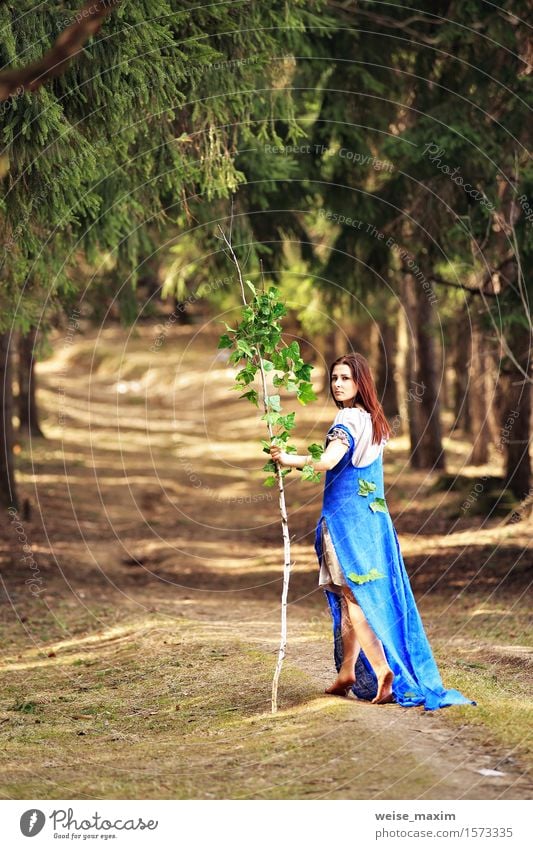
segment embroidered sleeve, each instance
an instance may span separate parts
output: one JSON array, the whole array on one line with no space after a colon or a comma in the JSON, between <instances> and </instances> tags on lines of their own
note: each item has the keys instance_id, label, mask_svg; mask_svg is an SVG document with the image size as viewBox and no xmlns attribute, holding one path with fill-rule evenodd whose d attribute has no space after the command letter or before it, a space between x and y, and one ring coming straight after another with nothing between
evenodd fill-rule
<instances>
[{"instance_id":1,"label":"embroidered sleeve","mask_svg":"<svg viewBox=\"0 0 533 849\"><path fill-rule=\"evenodd\" d=\"M333 428L330 433L328 433L326 440L326 444L327 444L334 439L340 439L349 449L350 445L349 438L345 430L341 428Z\"/></svg>"}]
</instances>

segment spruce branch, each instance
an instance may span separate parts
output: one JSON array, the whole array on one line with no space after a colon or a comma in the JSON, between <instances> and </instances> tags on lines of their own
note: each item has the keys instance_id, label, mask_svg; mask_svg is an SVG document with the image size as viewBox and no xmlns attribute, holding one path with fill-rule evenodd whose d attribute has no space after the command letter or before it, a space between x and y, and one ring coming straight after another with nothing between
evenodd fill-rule
<instances>
[{"instance_id":1,"label":"spruce branch","mask_svg":"<svg viewBox=\"0 0 533 849\"><path fill-rule=\"evenodd\" d=\"M35 62L17 69L11 69L0 72L0 101L4 101L12 96L37 89L50 78L61 75L66 69L71 60L82 50L85 44L100 28L105 18L120 4L121 0L90 0L76 13L71 13L74 22L63 30L54 43L53 47Z\"/></svg>"}]
</instances>

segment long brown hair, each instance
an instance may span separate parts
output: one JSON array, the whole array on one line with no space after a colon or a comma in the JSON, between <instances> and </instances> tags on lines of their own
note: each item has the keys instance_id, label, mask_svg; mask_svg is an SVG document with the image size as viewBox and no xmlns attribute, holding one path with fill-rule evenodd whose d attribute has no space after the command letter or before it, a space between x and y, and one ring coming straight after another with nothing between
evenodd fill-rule
<instances>
[{"instance_id":1,"label":"long brown hair","mask_svg":"<svg viewBox=\"0 0 533 849\"><path fill-rule=\"evenodd\" d=\"M385 416L382 406L378 400L375 383L368 362L364 356L359 353L351 353L340 357L332 363L329 369L329 389L337 408L343 409L343 404L334 397L331 384L333 370L336 365L347 364L351 371L353 380L358 384L358 390L351 406L361 405L370 413L373 426L373 443L380 443L383 438L388 438L392 435L392 431Z\"/></svg>"}]
</instances>

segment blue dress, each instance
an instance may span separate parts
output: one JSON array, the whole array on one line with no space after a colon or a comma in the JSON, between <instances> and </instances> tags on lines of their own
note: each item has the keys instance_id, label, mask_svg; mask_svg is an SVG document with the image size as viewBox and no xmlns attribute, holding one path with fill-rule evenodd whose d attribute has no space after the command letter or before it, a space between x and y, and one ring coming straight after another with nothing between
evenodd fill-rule
<instances>
[{"instance_id":1,"label":"blue dress","mask_svg":"<svg viewBox=\"0 0 533 849\"><path fill-rule=\"evenodd\" d=\"M348 435L349 448L337 465L326 473L322 510L315 532L315 552L322 565L322 520L326 525L346 584L351 590L373 631L382 643L387 661L394 674L393 700L404 707L422 705L427 711L455 704L477 704L456 690L444 688L416 604L405 568L397 535L385 502L382 451L370 465L359 467L352 464L352 454L356 443L350 429L341 424L334 424L327 432L340 428ZM356 682L351 689L358 698L370 700L377 694L377 679L362 649L355 665ZM342 664L343 650L341 631L341 597L333 591L325 590L333 621L334 659L337 672Z\"/></svg>"}]
</instances>

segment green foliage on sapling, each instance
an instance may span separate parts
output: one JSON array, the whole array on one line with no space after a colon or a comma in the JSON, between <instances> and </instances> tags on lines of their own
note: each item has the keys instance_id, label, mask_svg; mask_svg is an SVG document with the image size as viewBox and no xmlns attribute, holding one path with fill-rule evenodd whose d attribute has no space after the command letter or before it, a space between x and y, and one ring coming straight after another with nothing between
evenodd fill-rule
<instances>
[{"instance_id":1,"label":"green foliage on sapling","mask_svg":"<svg viewBox=\"0 0 533 849\"><path fill-rule=\"evenodd\" d=\"M280 299L279 289L271 285L267 291L258 292L250 280L245 280L252 294L252 300L242 308L240 322L234 329L224 321L227 332L220 337L218 348L234 348L228 360L233 366L245 362L235 378L236 384L230 389L239 391L246 390L239 396L259 407L259 395L253 384L262 365L264 373L274 372L272 382L274 386L295 394L302 406L317 398L309 378L313 366L304 362L301 356L298 341L293 341L288 345L283 344L281 318L288 312ZM295 412L283 413L279 393L264 397L265 414L260 418L266 422L272 437L271 441L262 440L263 451L269 454L269 446L273 443L288 453L296 453L297 448L289 443L290 433L295 427ZM263 483L266 487L276 484L278 467L270 458L262 470L271 473ZM305 480L320 481L320 474L309 464L303 467L301 477ZM319 459L324 449L314 442L306 451L315 459ZM290 473L292 468L278 470L283 478Z\"/></svg>"}]
</instances>

